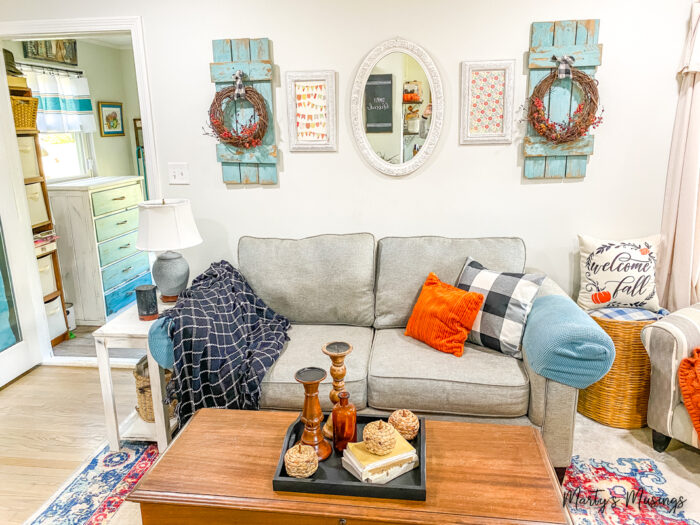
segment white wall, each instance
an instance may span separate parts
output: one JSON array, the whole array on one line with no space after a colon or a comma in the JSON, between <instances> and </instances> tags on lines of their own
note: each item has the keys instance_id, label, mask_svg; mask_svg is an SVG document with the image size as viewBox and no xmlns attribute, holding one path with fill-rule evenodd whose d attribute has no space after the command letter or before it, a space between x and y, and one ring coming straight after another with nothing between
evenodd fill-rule
<instances>
[{"instance_id":1,"label":"white wall","mask_svg":"<svg viewBox=\"0 0 700 525\"><path fill-rule=\"evenodd\" d=\"M539 266L570 291L573 285L577 231L610 238L635 237L659 231L665 175L677 93L675 74L685 36L690 4L689 0L564 2L556 0L445 0L428 7L419 0L357 0L349 4L311 0L284 2L265 0L250 3L180 0L149 2L130 0L107 3L73 0L53 4L2 0L3 19L143 15L160 174L166 196L191 198L204 245L185 251L195 275L216 259L233 259L239 235L300 236L326 232L370 231L377 236L429 234L456 236L515 235L526 239L529 264ZM602 66L597 74L606 121L595 133L595 149L584 181L524 182L520 137L512 145L460 146L458 142L459 108L459 62L477 59L516 59L515 108L525 100L527 87L523 60L529 44L530 22L582 18L601 18L600 41L604 46ZM365 53L382 40L398 35L414 40L428 50L442 73L446 98L446 118L443 135L431 161L417 173L397 180L375 172L360 158L351 138L348 101L354 74ZM202 133L214 87L208 80L212 38L265 37L273 41L277 135L280 148L280 186L271 188L223 186L213 140ZM339 73L339 151L332 154L288 152L285 97L279 78L286 70L333 69ZM167 186L167 161L189 162L192 181L191 186Z\"/></svg>"},{"instance_id":2,"label":"white wall","mask_svg":"<svg viewBox=\"0 0 700 525\"><path fill-rule=\"evenodd\" d=\"M133 58L133 52L129 49L124 50L77 40L78 69L83 71L88 80L95 116L99 119L97 110L99 101L123 103L125 136L116 136L102 137L97 130L93 135L99 175L104 176L136 175L135 144L132 148L133 138L133 119L140 115ZM2 41L1 46L12 51L16 60L26 62L51 66L56 64L23 58L22 44L18 41ZM97 129L100 125L98 120Z\"/></svg>"}]
</instances>

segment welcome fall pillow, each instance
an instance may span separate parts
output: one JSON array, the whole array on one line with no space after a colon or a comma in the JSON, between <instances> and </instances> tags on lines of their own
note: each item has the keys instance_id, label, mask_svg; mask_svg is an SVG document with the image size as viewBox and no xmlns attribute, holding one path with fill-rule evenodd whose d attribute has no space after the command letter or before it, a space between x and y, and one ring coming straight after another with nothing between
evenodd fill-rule
<instances>
[{"instance_id":1,"label":"welcome fall pillow","mask_svg":"<svg viewBox=\"0 0 700 525\"><path fill-rule=\"evenodd\" d=\"M656 312L660 307L656 291L655 274L660 235L639 239L620 241L601 240L579 234L581 275L581 280L578 303L583 309L595 309L605 307L622 307L647 309Z\"/></svg>"}]
</instances>

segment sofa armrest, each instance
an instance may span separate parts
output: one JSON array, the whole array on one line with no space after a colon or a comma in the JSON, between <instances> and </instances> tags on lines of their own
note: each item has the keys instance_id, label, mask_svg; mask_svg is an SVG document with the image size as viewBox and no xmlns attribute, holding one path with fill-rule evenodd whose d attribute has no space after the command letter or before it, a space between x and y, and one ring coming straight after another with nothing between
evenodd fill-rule
<instances>
[{"instance_id":1,"label":"sofa armrest","mask_svg":"<svg viewBox=\"0 0 700 525\"><path fill-rule=\"evenodd\" d=\"M524 356L523 360L530 383L530 391L528 417L533 424L541 428L541 432L551 461L554 467L566 467L570 466L573 444L575 418L577 409L578 389L557 382L546 378L538 374L529 366L526 354L527 350L524 347L523 352Z\"/></svg>"},{"instance_id":2,"label":"sofa armrest","mask_svg":"<svg viewBox=\"0 0 700 525\"><path fill-rule=\"evenodd\" d=\"M540 288L536 297L540 297L552 295L559 295L569 297L567 293L551 278L547 276L540 287ZM546 273L536 268L530 267L526 267L524 271L525 273L536 274L544 274Z\"/></svg>"},{"instance_id":3,"label":"sofa armrest","mask_svg":"<svg viewBox=\"0 0 700 525\"><path fill-rule=\"evenodd\" d=\"M673 411L682 399L678 383L678 368L682 359L690 356L694 348L700 347L700 303L690 307L679 310L652 324L646 326L642 331L642 341L649 356L651 365L650 393L647 417L649 426L668 436L672 436L671 427Z\"/></svg>"}]
</instances>

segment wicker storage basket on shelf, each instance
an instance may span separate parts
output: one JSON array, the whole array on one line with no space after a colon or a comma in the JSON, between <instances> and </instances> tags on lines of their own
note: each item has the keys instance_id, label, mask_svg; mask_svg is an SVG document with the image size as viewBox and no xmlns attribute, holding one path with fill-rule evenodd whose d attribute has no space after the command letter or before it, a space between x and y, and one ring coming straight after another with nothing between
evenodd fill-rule
<instances>
[{"instance_id":1,"label":"wicker storage basket on shelf","mask_svg":"<svg viewBox=\"0 0 700 525\"><path fill-rule=\"evenodd\" d=\"M147 357L143 356L137 364L133 372L136 384L137 402L136 410L139 415L144 421L151 422L155 421L152 398L151 387L148 369ZM173 417L176 404L174 399L169 406L169 418ZM165 370L165 384L169 382L172 376L172 372Z\"/></svg>"},{"instance_id":2,"label":"wicker storage basket on shelf","mask_svg":"<svg viewBox=\"0 0 700 525\"><path fill-rule=\"evenodd\" d=\"M651 320L637 321L616 320L592 317L611 338L615 346L616 354L612 367L605 377L578 393L578 412L598 422L612 427L630 429L646 426L650 379L650 361L641 340L641 331L647 325L656 321Z\"/></svg>"},{"instance_id":3,"label":"wicker storage basket on shelf","mask_svg":"<svg viewBox=\"0 0 700 525\"><path fill-rule=\"evenodd\" d=\"M11 103L14 119L15 127L17 131L29 131L36 130L36 126L38 103L38 99L33 97L11 96Z\"/></svg>"}]
</instances>

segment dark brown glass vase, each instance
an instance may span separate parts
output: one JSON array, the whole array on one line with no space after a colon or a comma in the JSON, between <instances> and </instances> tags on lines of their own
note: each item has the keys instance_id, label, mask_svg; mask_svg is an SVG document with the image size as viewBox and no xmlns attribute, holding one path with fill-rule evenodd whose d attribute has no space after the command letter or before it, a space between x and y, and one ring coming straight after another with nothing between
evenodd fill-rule
<instances>
[{"instance_id":1,"label":"dark brown glass vase","mask_svg":"<svg viewBox=\"0 0 700 525\"><path fill-rule=\"evenodd\" d=\"M332 412L333 428L333 444L334 448L337 452L341 452L346 448L348 443L357 441L356 409L355 405L349 402L349 394L346 390L338 393L339 401L334 407Z\"/></svg>"}]
</instances>

